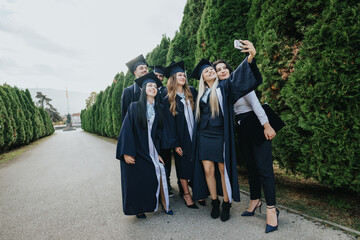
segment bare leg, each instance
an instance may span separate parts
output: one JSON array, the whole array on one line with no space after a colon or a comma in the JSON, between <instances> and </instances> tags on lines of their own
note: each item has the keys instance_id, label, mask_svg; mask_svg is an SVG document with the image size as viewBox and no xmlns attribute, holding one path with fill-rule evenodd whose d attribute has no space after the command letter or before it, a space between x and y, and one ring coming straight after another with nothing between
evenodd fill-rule
<instances>
[{"instance_id":1,"label":"bare leg","mask_svg":"<svg viewBox=\"0 0 360 240\"><path fill-rule=\"evenodd\" d=\"M184 179L180 179L182 187L184 191L184 195L183 196L185 200L187 205L191 205L194 204L194 203L190 194L187 194L191 192L190 191L188 185L188 180Z\"/></svg>"},{"instance_id":2,"label":"bare leg","mask_svg":"<svg viewBox=\"0 0 360 240\"><path fill-rule=\"evenodd\" d=\"M215 169L214 162L207 160L202 160L203 165L205 173L206 180L211 197L212 200L218 199L217 198L216 182L215 177Z\"/></svg>"},{"instance_id":3,"label":"bare leg","mask_svg":"<svg viewBox=\"0 0 360 240\"><path fill-rule=\"evenodd\" d=\"M250 200L249 206L247 210L248 212L252 212L255 208L255 207L259 207L262 203L260 199L256 199L254 200Z\"/></svg>"},{"instance_id":4,"label":"bare leg","mask_svg":"<svg viewBox=\"0 0 360 240\"><path fill-rule=\"evenodd\" d=\"M168 209L168 206L166 206L165 196L162 183L162 179L160 176L160 197L162 204L167 212Z\"/></svg>"},{"instance_id":5,"label":"bare leg","mask_svg":"<svg viewBox=\"0 0 360 240\"><path fill-rule=\"evenodd\" d=\"M273 206L267 206L267 224L271 225L272 226L276 226L278 225L276 213L276 208Z\"/></svg>"},{"instance_id":6,"label":"bare leg","mask_svg":"<svg viewBox=\"0 0 360 240\"><path fill-rule=\"evenodd\" d=\"M229 202L229 199L226 186L225 179L224 163L218 163L219 170L221 175L221 179L223 192L224 201L227 202Z\"/></svg>"}]
</instances>

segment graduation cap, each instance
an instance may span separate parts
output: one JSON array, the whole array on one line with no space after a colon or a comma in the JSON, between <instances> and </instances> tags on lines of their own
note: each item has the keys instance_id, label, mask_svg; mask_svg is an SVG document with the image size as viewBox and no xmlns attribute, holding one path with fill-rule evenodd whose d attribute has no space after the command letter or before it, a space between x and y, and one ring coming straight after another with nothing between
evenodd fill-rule
<instances>
[{"instance_id":1,"label":"graduation cap","mask_svg":"<svg viewBox=\"0 0 360 240\"><path fill-rule=\"evenodd\" d=\"M203 58L197 65L193 71L190 76L190 78L194 78L198 80L200 80L201 75L203 70L208 67L213 67L212 63L209 61Z\"/></svg>"},{"instance_id":2,"label":"graduation cap","mask_svg":"<svg viewBox=\"0 0 360 240\"><path fill-rule=\"evenodd\" d=\"M145 85L150 82L156 83L158 88L162 86L162 84L161 82L155 74L154 72L151 72L139 78L135 79L136 84L141 88Z\"/></svg>"},{"instance_id":3,"label":"graduation cap","mask_svg":"<svg viewBox=\"0 0 360 240\"><path fill-rule=\"evenodd\" d=\"M147 67L147 63L143 55L142 54L140 55L127 63L126 64L126 65L129 69L132 74L134 74L134 72L139 65L146 65Z\"/></svg>"},{"instance_id":4,"label":"graduation cap","mask_svg":"<svg viewBox=\"0 0 360 240\"><path fill-rule=\"evenodd\" d=\"M172 62L168 67L164 68L164 76L168 78L175 73L180 72L185 72L185 68L184 61L178 61L180 62L175 63L177 62Z\"/></svg>"},{"instance_id":5,"label":"graduation cap","mask_svg":"<svg viewBox=\"0 0 360 240\"><path fill-rule=\"evenodd\" d=\"M152 66L149 66L155 73L164 74L164 67L160 65L156 65Z\"/></svg>"}]
</instances>

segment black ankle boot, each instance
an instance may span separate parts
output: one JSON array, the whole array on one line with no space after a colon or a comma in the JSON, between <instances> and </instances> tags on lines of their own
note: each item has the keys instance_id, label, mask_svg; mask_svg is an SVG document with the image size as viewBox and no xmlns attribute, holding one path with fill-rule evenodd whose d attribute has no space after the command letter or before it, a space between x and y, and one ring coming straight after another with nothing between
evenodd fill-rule
<instances>
[{"instance_id":1,"label":"black ankle boot","mask_svg":"<svg viewBox=\"0 0 360 240\"><path fill-rule=\"evenodd\" d=\"M211 213L211 217L214 219L218 218L220 214L220 209L219 211L220 203L219 199L215 199L217 200L212 200L212 203L211 203L213 207Z\"/></svg>"},{"instance_id":2,"label":"black ankle boot","mask_svg":"<svg viewBox=\"0 0 360 240\"><path fill-rule=\"evenodd\" d=\"M221 215L220 217L221 221L225 222L225 221L229 220L230 216L229 212L231 207L231 203L223 201L222 206L222 210Z\"/></svg>"}]
</instances>

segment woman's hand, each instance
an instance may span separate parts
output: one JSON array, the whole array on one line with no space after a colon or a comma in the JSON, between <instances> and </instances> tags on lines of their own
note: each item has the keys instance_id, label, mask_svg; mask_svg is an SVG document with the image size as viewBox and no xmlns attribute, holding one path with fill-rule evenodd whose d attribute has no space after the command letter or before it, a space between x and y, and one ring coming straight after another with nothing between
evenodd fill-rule
<instances>
[{"instance_id":1,"label":"woman's hand","mask_svg":"<svg viewBox=\"0 0 360 240\"><path fill-rule=\"evenodd\" d=\"M256 54L256 50L252 43L250 41L246 40L241 40L239 41L243 44L242 48L244 49L240 52L245 52L249 53L248 59L248 63L251 63L253 58L254 58Z\"/></svg>"},{"instance_id":2,"label":"woman's hand","mask_svg":"<svg viewBox=\"0 0 360 240\"><path fill-rule=\"evenodd\" d=\"M159 154L158 156L159 160L165 167L165 164L161 156Z\"/></svg>"},{"instance_id":3,"label":"woman's hand","mask_svg":"<svg viewBox=\"0 0 360 240\"><path fill-rule=\"evenodd\" d=\"M181 147L176 147L175 149L176 153L180 155L181 156L183 156L183 152Z\"/></svg>"},{"instance_id":4,"label":"woman's hand","mask_svg":"<svg viewBox=\"0 0 360 240\"><path fill-rule=\"evenodd\" d=\"M276 132L275 131L271 126L268 121L267 123L266 123L262 126L264 126L264 133L265 137L267 140L271 140L276 136Z\"/></svg>"},{"instance_id":5,"label":"woman's hand","mask_svg":"<svg viewBox=\"0 0 360 240\"><path fill-rule=\"evenodd\" d=\"M127 155L124 155L125 162L128 164L135 164L135 158L131 156Z\"/></svg>"}]
</instances>

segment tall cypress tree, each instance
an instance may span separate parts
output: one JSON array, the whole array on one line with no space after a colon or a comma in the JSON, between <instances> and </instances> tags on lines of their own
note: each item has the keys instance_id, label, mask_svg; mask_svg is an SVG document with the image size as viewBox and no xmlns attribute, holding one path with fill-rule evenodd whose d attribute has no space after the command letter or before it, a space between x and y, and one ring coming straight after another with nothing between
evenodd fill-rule
<instances>
[{"instance_id":1,"label":"tall cypress tree","mask_svg":"<svg viewBox=\"0 0 360 240\"><path fill-rule=\"evenodd\" d=\"M115 77L117 81L112 96L112 114L113 132L113 136L117 137L119 134L121 127L122 122L121 121L122 118L121 113L121 97L122 95L125 78L124 72L120 72L122 73L116 75Z\"/></svg>"},{"instance_id":2,"label":"tall cypress tree","mask_svg":"<svg viewBox=\"0 0 360 240\"><path fill-rule=\"evenodd\" d=\"M250 0L229 0L225 1L211 0L207 0L205 5L197 35L196 61L199 61L202 57L213 61L220 59L225 59L234 67L239 65L245 56L234 48L234 39L248 39L248 34L246 30L247 14L250 8Z\"/></svg>"},{"instance_id":3,"label":"tall cypress tree","mask_svg":"<svg viewBox=\"0 0 360 240\"><path fill-rule=\"evenodd\" d=\"M5 103L2 98L4 92L1 90L2 86L0 86L0 152L3 152L13 141L13 137L12 130L11 121L8 115L8 111L7 111Z\"/></svg>"},{"instance_id":4,"label":"tall cypress tree","mask_svg":"<svg viewBox=\"0 0 360 240\"><path fill-rule=\"evenodd\" d=\"M280 133L283 140L276 143L278 147L273 148L275 153L282 165L308 177L313 177L321 182L333 187L345 187L358 192L360 191L360 177L359 173L360 165L359 149L360 141L359 127L360 117L360 74L358 70L360 65L360 40L357 33L360 32L360 4L353 1L331 1L319 17L317 22L305 32L299 59L294 66L296 70L289 78L288 82L281 91L285 104L290 109L283 113L283 117L287 119L288 125L284 131Z\"/></svg>"},{"instance_id":5,"label":"tall cypress tree","mask_svg":"<svg viewBox=\"0 0 360 240\"><path fill-rule=\"evenodd\" d=\"M166 64L166 56L169 48L170 42L170 38L166 37L166 35L163 35L160 43L150 52L146 55L146 61L147 61L149 65L161 65L165 66Z\"/></svg>"},{"instance_id":6,"label":"tall cypress tree","mask_svg":"<svg viewBox=\"0 0 360 240\"><path fill-rule=\"evenodd\" d=\"M168 65L171 61L176 61L184 60L185 65L187 72L192 71L196 64L195 59L195 52L197 41L196 35L198 31L202 14L205 4L206 0L188 0L184 8L182 21L180 26L173 39L171 40L168 52L166 57L166 61ZM190 85L197 86L197 81L189 80Z\"/></svg>"},{"instance_id":7,"label":"tall cypress tree","mask_svg":"<svg viewBox=\"0 0 360 240\"><path fill-rule=\"evenodd\" d=\"M94 106L96 106L95 111L94 120L94 127L95 133L100 134L101 132L101 105L103 98L104 91L100 91L100 92L97 97Z\"/></svg>"},{"instance_id":8,"label":"tall cypress tree","mask_svg":"<svg viewBox=\"0 0 360 240\"><path fill-rule=\"evenodd\" d=\"M24 114L22 110L22 108L17 97L15 90L8 85L5 84L3 89L6 92L10 102L10 110L12 111L15 122L16 139L15 144L18 145L24 144L26 139L24 124L25 120Z\"/></svg>"},{"instance_id":9,"label":"tall cypress tree","mask_svg":"<svg viewBox=\"0 0 360 240\"><path fill-rule=\"evenodd\" d=\"M115 137L114 134L113 124L112 105L113 98L112 97L114 89L116 85L116 83L113 83L110 88L109 91L106 102L105 110L106 114L106 125L105 132L107 136L111 137Z\"/></svg>"},{"instance_id":10,"label":"tall cypress tree","mask_svg":"<svg viewBox=\"0 0 360 240\"><path fill-rule=\"evenodd\" d=\"M24 118L25 138L26 136L25 141L24 143L28 143L32 140L33 136L33 127L31 119L31 113L29 110L28 101L27 103L27 98L24 91L20 90L16 87L14 87L14 89L16 93L19 100L20 105L22 110L24 114Z\"/></svg>"},{"instance_id":11,"label":"tall cypress tree","mask_svg":"<svg viewBox=\"0 0 360 240\"><path fill-rule=\"evenodd\" d=\"M25 92L27 105L29 110L31 114L31 120L33 132L31 141L35 140L35 139L39 138L39 123L36 112L36 107L33 101L30 93L28 89L26 89Z\"/></svg>"},{"instance_id":12,"label":"tall cypress tree","mask_svg":"<svg viewBox=\"0 0 360 240\"><path fill-rule=\"evenodd\" d=\"M256 0L252 2L247 25L247 29L249 34L249 39L253 41L257 50L256 60L264 78L264 82L259 88L262 92L262 100L269 103L276 111L280 112L286 110L280 91L286 84L290 76L295 70L294 65L299 58L298 54L301 47L305 32L315 24L327 3L321 0L308 2L281 0L272 1Z\"/></svg>"},{"instance_id":13,"label":"tall cypress tree","mask_svg":"<svg viewBox=\"0 0 360 240\"><path fill-rule=\"evenodd\" d=\"M5 129L4 136L5 148L8 148L14 144L16 140L16 125L15 121L13 117L13 112L11 108L10 97L9 99L8 95L6 91L4 91L4 86L0 86L0 95L4 104L6 112L4 111L3 113L6 118L4 123Z\"/></svg>"}]
</instances>

